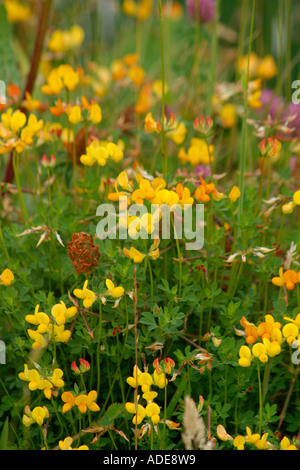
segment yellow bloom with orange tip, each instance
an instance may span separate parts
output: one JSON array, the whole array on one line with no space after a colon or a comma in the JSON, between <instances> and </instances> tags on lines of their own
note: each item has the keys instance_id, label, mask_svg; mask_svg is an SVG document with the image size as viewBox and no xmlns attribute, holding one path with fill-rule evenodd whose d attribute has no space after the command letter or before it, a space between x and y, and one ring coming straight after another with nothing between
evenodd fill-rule
<instances>
[{"instance_id":1,"label":"yellow bloom with orange tip","mask_svg":"<svg viewBox=\"0 0 300 470\"><path fill-rule=\"evenodd\" d=\"M288 270L284 272L283 276L287 290L293 290L295 286L295 285L298 281L298 276L296 272L292 270Z\"/></svg>"},{"instance_id":2,"label":"yellow bloom with orange tip","mask_svg":"<svg viewBox=\"0 0 300 470\"><path fill-rule=\"evenodd\" d=\"M219 438L221 440L225 442L228 441L233 441L233 437L227 433L227 432L223 425L219 424L217 427L216 431Z\"/></svg>"},{"instance_id":3,"label":"yellow bloom with orange tip","mask_svg":"<svg viewBox=\"0 0 300 470\"><path fill-rule=\"evenodd\" d=\"M142 178L139 182L139 188L134 191L131 196L131 199L138 204L142 204L144 199L151 201L156 195L156 192L151 185L149 180Z\"/></svg>"},{"instance_id":4,"label":"yellow bloom with orange tip","mask_svg":"<svg viewBox=\"0 0 300 470\"><path fill-rule=\"evenodd\" d=\"M137 248L131 247L128 251L128 249L124 247L123 250L124 255L129 258L133 260L134 262L139 264L142 263L145 257L146 256L136 249Z\"/></svg>"},{"instance_id":5,"label":"yellow bloom with orange tip","mask_svg":"<svg viewBox=\"0 0 300 470\"><path fill-rule=\"evenodd\" d=\"M8 287L14 279L14 275L12 271L9 269L7 268L1 273L0 278L0 284L2 284Z\"/></svg>"},{"instance_id":6,"label":"yellow bloom with orange tip","mask_svg":"<svg viewBox=\"0 0 300 470\"><path fill-rule=\"evenodd\" d=\"M262 343L257 343L253 345L252 350L252 354L256 357L262 362L264 363L268 362L267 347Z\"/></svg>"},{"instance_id":7,"label":"yellow bloom with orange tip","mask_svg":"<svg viewBox=\"0 0 300 470\"><path fill-rule=\"evenodd\" d=\"M151 418L151 421L154 423L152 424L157 424L160 420L160 415L159 417L160 412L160 408L156 403L152 402L153 403L149 403L146 408L146 416Z\"/></svg>"},{"instance_id":8,"label":"yellow bloom with orange tip","mask_svg":"<svg viewBox=\"0 0 300 470\"><path fill-rule=\"evenodd\" d=\"M154 120L153 116L151 112L149 112L145 117L144 126L145 130L150 133L160 133L161 131L161 126L159 122Z\"/></svg>"},{"instance_id":9,"label":"yellow bloom with orange tip","mask_svg":"<svg viewBox=\"0 0 300 470\"><path fill-rule=\"evenodd\" d=\"M123 296L124 292L124 288L122 286L116 287L115 286L113 282L109 279L106 279L106 284L108 291L109 295L110 295L115 298L119 298Z\"/></svg>"},{"instance_id":10,"label":"yellow bloom with orange tip","mask_svg":"<svg viewBox=\"0 0 300 470\"><path fill-rule=\"evenodd\" d=\"M233 443L234 447L238 448L236 449L239 450L244 450L244 448L245 442L246 442L244 437L240 435L239 435L234 438Z\"/></svg>"},{"instance_id":11,"label":"yellow bloom with orange tip","mask_svg":"<svg viewBox=\"0 0 300 470\"><path fill-rule=\"evenodd\" d=\"M97 398L97 393L95 390L91 390L88 394L89 395L83 394L78 395L75 399L75 405L77 405L79 410L82 414L86 413L87 409L94 412L100 411L100 408L96 402L95 402Z\"/></svg>"},{"instance_id":12,"label":"yellow bloom with orange tip","mask_svg":"<svg viewBox=\"0 0 300 470\"><path fill-rule=\"evenodd\" d=\"M250 324L245 326L246 342L248 344L254 344L258 336L257 328L253 325Z\"/></svg>"},{"instance_id":13,"label":"yellow bloom with orange tip","mask_svg":"<svg viewBox=\"0 0 300 470\"><path fill-rule=\"evenodd\" d=\"M282 333L283 335L286 339L287 343L291 346L296 339L299 334L299 327L294 323L289 323L285 325L284 325L282 329Z\"/></svg>"},{"instance_id":14,"label":"yellow bloom with orange tip","mask_svg":"<svg viewBox=\"0 0 300 470\"><path fill-rule=\"evenodd\" d=\"M300 190L296 191L293 195L293 200L296 205L300 205Z\"/></svg>"},{"instance_id":15,"label":"yellow bloom with orange tip","mask_svg":"<svg viewBox=\"0 0 300 470\"><path fill-rule=\"evenodd\" d=\"M201 183L196 189L194 196L196 200L200 200L201 202L205 203L210 201L210 194L216 194L217 192L216 188L214 183L206 183L204 179L200 176L200 181Z\"/></svg>"},{"instance_id":16,"label":"yellow bloom with orange tip","mask_svg":"<svg viewBox=\"0 0 300 470\"><path fill-rule=\"evenodd\" d=\"M192 205L194 201L193 197L191 197L191 194L189 189L185 187L183 187L182 183L178 183L176 187L176 193L177 193L179 197L179 201L178 201L182 209L184 209L184 205Z\"/></svg>"},{"instance_id":17,"label":"yellow bloom with orange tip","mask_svg":"<svg viewBox=\"0 0 300 470\"><path fill-rule=\"evenodd\" d=\"M70 391L66 391L62 393L61 397L64 404L62 408L62 413L66 413L68 411L72 409L72 408L75 404L75 397Z\"/></svg>"},{"instance_id":18,"label":"yellow bloom with orange tip","mask_svg":"<svg viewBox=\"0 0 300 470\"><path fill-rule=\"evenodd\" d=\"M260 60L256 73L257 76L262 78L268 80L274 77L278 72L278 71L274 58L270 55L266 55L265 57Z\"/></svg>"},{"instance_id":19,"label":"yellow bloom with orange tip","mask_svg":"<svg viewBox=\"0 0 300 470\"><path fill-rule=\"evenodd\" d=\"M248 346L242 345L239 351L239 360L238 362L241 367L249 367L251 363L252 356L250 348Z\"/></svg>"},{"instance_id":20,"label":"yellow bloom with orange tip","mask_svg":"<svg viewBox=\"0 0 300 470\"><path fill-rule=\"evenodd\" d=\"M49 317L46 313L42 312L39 311L39 303L35 308L35 313L33 314L29 314L25 316L25 320L29 323L38 326L37 331L42 334L46 332L50 321Z\"/></svg>"},{"instance_id":21,"label":"yellow bloom with orange tip","mask_svg":"<svg viewBox=\"0 0 300 470\"><path fill-rule=\"evenodd\" d=\"M228 197L232 203L236 202L238 198L239 198L241 194L240 190L237 186L233 186L233 187L230 192Z\"/></svg>"},{"instance_id":22,"label":"yellow bloom with orange tip","mask_svg":"<svg viewBox=\"0 0 300 470\"><path fill-rule=\"evenodd\" d=\"M281 450L298 450L296 446L290 443L290 441L287 437L283 437L283 438L280 442L280 446Z\"/></svg>"},{"instance_id":23,"label":"yellow bloom with orange tip","mask_svg":"<svg viewBox=\"0 0 300 470\"><path fill-rule=\"evenodd\" d=\"M76 288L73 292L76 297L82 300L83 300L83 304L85 308L90 308L96 299L96 297L95 293L87 288L88 283L88 279L84 282L83 289L80 289Z\"/></svg>"}]
</instances>

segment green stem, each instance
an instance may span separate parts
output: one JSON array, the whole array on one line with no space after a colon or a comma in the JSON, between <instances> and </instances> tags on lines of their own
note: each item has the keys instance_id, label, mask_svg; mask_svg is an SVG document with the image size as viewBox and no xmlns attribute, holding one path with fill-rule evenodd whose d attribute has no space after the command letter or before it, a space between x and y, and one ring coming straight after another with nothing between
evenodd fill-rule
<instances>
[{"instance_id":1,"label":"green stem","mask_svg":"<svg viewBox=\"0 0 300 470\"><path fill-rule=\"evenodd\" d=\"M212 40L212 45L211 47L212 53L209 83L208 105L207 112L208 116L212 116L212 102L214 91L215 78L216 72L217 57L218 43L218 34L219 14L219 10L220 0L216 0L216 11L215 15L213 35Z\"/></svg>"},{"instance_id":2,"label":"green stem","mask_svg":"<svg viewBox=\"0 0 300 470\"><path fill-rule=\"evenodd\" d=\"M261 434L262 422L262 393L261 378L260 373L259 360L257 360L257 371L258 379L259 397L259 434Z\"/></svg>"},{"instance_id":3,"label":"green stem","mask_svg":"<svg viewBox=\"0 0 300 470\"><path fill-rule=\"evenodd\" d=\"M238 220L240 224L240 219L242 215L244 206L244 180L245 168L247 153L247 123L248 101L248 91L250 58L252 43L253 31L255 12L255 0L253 0L252 14L250 36L249 40L248 61L247 72L246 76L246 80L243 86L245 92L244 107L244 111L242 129L242 140L241 144L240 165L239 183L239 187L241 194L239 202Z\"/></svg>"},{"instance_id":4,"label":"green stem","mask_svg":"<svg viewBox=\"0 0 300 470\"><path fill-rule=\"evenodd\" d=\"M161 120L161 125L162 147L162 152L163 174L164 179L167 174L168 157L167 154L166 136L165 127L165 71L164 48L164 31L163 24L162 7L161 0L157 0L159 9L160 27L160 38L161 60L161 72L162 92L161 109L162 107Z\"/></svg>"},{"instance_id":5,"label":"green stem","mask_svg":"<svg viewBox=\"0 0 300 470\"><path fill-rule=\"evenodd\" d=\"M15 150L13 153L13 166L16 183L18 191L18 195L21 209L22 211L22 217L24 221L24 218L26 222L29 226L29 219L26 207L24 201L22 190L20 183L19 172L19 156L18 154Z\"/></svg>"}]
</instances>

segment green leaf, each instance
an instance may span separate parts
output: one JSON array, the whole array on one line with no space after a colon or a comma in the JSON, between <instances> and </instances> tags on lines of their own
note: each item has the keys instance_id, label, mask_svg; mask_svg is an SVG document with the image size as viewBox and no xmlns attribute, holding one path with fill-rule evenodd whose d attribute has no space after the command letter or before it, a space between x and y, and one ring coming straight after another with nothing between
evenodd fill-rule
<instances>
[{"instance_id":1,"label":"green leaf","mask_svg":"<svg viewBox=\"0 0 300 470\"><path fill-rule=\"evenodd\" d=\"M0 450L7 450L8 448L8 440L9 422L7 417L6 420L2 429L0 439Z\"/></svg>"},{"instance_id":2,"label":"green leaf","mask_svg":"<svg viewBox=\"0 0 300 470\"><path fill-rule=\"evenodd\" d=\"M110 405L106 412L99 422L98 421L99 426L108 427L113 425L115 420L122 414L123 414L125 410L125 406L123 404L119 403L115 403L111 405Z\"/></svg>"}]
</instances>

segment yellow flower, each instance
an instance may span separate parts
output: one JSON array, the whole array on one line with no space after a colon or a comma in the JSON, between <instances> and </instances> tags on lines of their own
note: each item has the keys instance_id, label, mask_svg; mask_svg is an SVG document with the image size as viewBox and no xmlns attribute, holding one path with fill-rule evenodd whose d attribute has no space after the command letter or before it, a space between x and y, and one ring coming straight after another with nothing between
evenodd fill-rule
<instances>
[{"instance_id":1,"label":"yellow flower","mask_svg":"<svg viewBox=\"0 0 300 470\"><path fill-rule=\"evenodd\" d=\"M241 367L249 367L251 362L251 351L249 347L244 345L240 347L239 354L240 357L238 362Z\"/></svg>"},{"instance_id":2,"label":"yellow flower","mask_svg":"<svg viewBox=\"0 0 300 470\"><path fill-rule=\"evenodd\" d=\"M155 385L156 385L160 388L164 388L167 386L168 382L168 381L166 378L166 377L165 373L159 373L155 370L154 369L153 377Z\"/></svg>"},{"instance_id":3,"label":"yellow flower","mask_svg":"<svg viewBox=\"0 0 300 470\"><path fill-rule=\"evenodd\" d=\"M265 450L270 448L271 446L269 442L267 441L268 433L264 433L262 437L257 441L253 444L260 450Z\"/></svg>"},{"instance_id":4,"label":"yellow flower","mask_svg":"<svg viewBox=\"0 0 300 470\"><path fill-rule=\"evenodd\" d=\"M101 107L96 103L95 103L91 105L90 111L89 118L93 123L93 124L97 124L101 122L102 118L102 114Z\"/></svg>"},{"instance_id":5,"label":"yellow flower","mask_svg":"<svg viewBox=\"0 0 300 470\"><path fill-rule=\"evenodd\" d=\"M135 65L131 67L130 68L128 74L130 78L135 85L140 86L142 85L145 77L145 70L139 65Z\"/></svg>"},{"instance_id":6,"label":"yellow flower","mask_svg":"<svg viewBox=\"0 0 300 470\"><path fill-rule=\"evenodd\" d=\"M267 56L260 60L256 73L257 76L267 80L272 78L277 74L278 70L274 59L271 55L267 55Z\"/></svg>"},{"instance_id":7,"label":"yellow flower","mask_svg":"<svg viewBox=\"0 0 300 470\"><path fill-rule=\"evenodd\" d=\"M245 442L246 442L244 437L240 435L239 435L237 436L236 436L233 442L234 447L238 448L236 449L239 450L244 450L244 446Z\"/></svg>"},{"instance_id":8,"label":"yellow flower","mask_svg":"<svg viewBox=\"0 0 300 470\"><path fill-rule=\"evenodd\" d=\"M296 204L292 201L288 203L282 205L281 210L283 214L290 214L292 213L294 209Z\"/></svg>"},{"instance_id":9,"label":"yellow flower","mask_svg":"<svg viewBox=\"0 0 300 470\"><path fill-rule=\"evenodd\" d=\"M299 333L299 327L294 323L289 323L285 325L284 325L282 329L282 333L283 335L286 339L287 343L291 346L296 339Z\"/></svg>"},{"instance_id":10,"label":"yellow flower","mask_svg":"<svg viewBox=\"0 0 300 470\"><path fill-rule=\"evenodd\" d=\"M116 287L115 287L113 282L111 280L107 279L106 280L106 284L108 291L108 292L111 296L115 298L119 298L123 296L124 292L124 288L122 286Z\"/></svg>"},{"instance_id":11,"label":"yellow flower","mask_svg":"<svg viewBox=\"0 0 300 470\"><path fill-rule=\"evenodd\" d=\"M220 121L222 126L226 128L227 129L233 127L236 122L236 110L234 105L228 103L223 106L220 111L219 116Z\"/></svg>"},{"instance_id":12,"label":"yellow flower","mask_svg":"<svg viewBox=\"0 0 300 470\"><path fill-rule=\"evenodd\" d=\"M115 162L118 162L123 159L123 152L118 145L114 144L116 143L109 142L106 147L109 155L111 159Z\"/></svg>"},{"instance_id":13,"label":"yellow flower","mask_svg":"<svg viewBox=\"0 0 300 470\"><path fill-rule=\"evenodd\" d=\"M299 190L295 192L293 196L293 200L296 205L300 205L300 190Z\"/></svg>"},{"instance_id":14,"label":"yellow flower","mask_svg":"<svg viewBox=\"0 0 300 470\"><path fill-rule=\"evenodd\" d=\"M0 278L0 284L2 284L6 286L9 286L14 279L14 275L10 269L7 268L1 273Z\"/></svg>"},{"instance_id":15,"label":"yellow flower","mask_svg":"<svg viewBox=\"0 0 300 470\"><path fill-rule=\"evenodd\" d=\"M64 324L58 325L52 325L50 324L48 328L48 331L51 337L53 337L54 341L57 342L62 342L64 343L69 341L71 335L71 331L69 330L65 330Z\"/></svg>"},{"instance_id":16,"label":"yellow flower","mask_svg":"<svg viewBox=\"0 0 300 470\"><path fill-rule=\"evenodd\" d=\"M126 379L126 381L131 387L136 388L138 384L138 378L142 372L140 370L137 366L134 366L133 371L133 376Z\"/></svg>"},{"instance_id":17,"label":"yellow flower","mask_svg":"<svg viewBox=\"0 0 300 470\"><path fill-rule=\"evenodd\" d=\"M253 345L252 350L252 354L260 360L261 362L266 363L268 360L267 349L264 343L257 343Z\"/></svg>"},{"instance_id":18,"label":"yellow flower","mask_svg":"<svg viewBox=\"0 0 300 470\"><path fill-rule=\"evenodd\" d=\"M36 406L31 412L29 408L30 407L25 407L25 414L23 417L23 421L24 425L28 427L29 426L33 423L36 422L40 427L43 424L45 419L49 417L49 413L48 409L44 406L43 407L39 406Z\"/></svg>"},{"instance_id":19,"label":"yellow flower","mask_svg":"<svg viewBox=\"0 0 300 470\"><path fill-rule=\"evenodd\" d=\"M132 247L128 250L127 248L123 248L123 252L125 255L126 256L133 260L136 263L142 263L144 258L146 256L133 247Z\"/></svg>"},{"instance_id":20,"label":"yellow flower","mask_svg":"<svg viewBox=\"0 0 300 470\"><path fill-rule=\"evenodd\" d=\"M75 289L73 292L76 297L82 300L83 300L83 304L85 308L87 308L91 307L94 302L96 298L96 297L95 293L87 288L88 283L88 279L84 282L83 289Z\"/></svg>"},{"instance_id":21,"label":"yellow flower","mask_svg":"<svg viewBox=\"0 0 300 470\"><path fill-rule=\"evenodd\" d=\"M187 133L187 129L184 123L182 122L179 123L179 125L176 121L174 124L175 127L171 130L167 132L167 137L171 139L176 145L181 145L184 141Z\"/></svg>"},{"instance_id":22,"label":"yellow flower","mask_svg":"<svg viewBox=\"0 0 300 470\"><path fill-rule=\"evenodd\" d=\"M125 404L125 408L129 413L134 414L134 416L131 423L139 425L145 417L146 415L146 411L144 407L142 405L138 404L137 403L137 408L135 404L130 402L126 402Z\"/></svg>"},{"instance_id":23,"label":"yellow flower","mask_svg":"<svg viewBox=\"0 0 300 470\"><path fill-rule=\"evenodd\" d=\"M47 344L47 343L43 335L37 331L30 329L28 329L27 332L30 338L34 341L32 344L32 348L35 349L44 348Z\"/></svg>"},{"instance_id":24,"label":"yellow flower","mask_svg":"<svg viewBox=\"0 0 300 470\"><path fill-rule=\"evenodd\" d=\"M39 312L39 303L35 308L35 312L33 315L31 314L25 316L25 320L29 323L37 326L38 325L37 331L42 334L46 332L49 324L49 318L47 314L43 312Z\"/></svg>"},{"instance_id":25,"label":"yellow flower","mask_svg":"<svg viewBox=\"0 0 300 470\"><path fill-rule=\"evenodd\" d=\"M160 416L159 415L160 411L160 407L155 403L151 403L147 405L146 410L146 416L150 417L153 424L157 424L160 420Z\"/></svg>"},{"instance_id":26,"label":"yellow flower","mask_svg":"<svg viewBox=\"0 0 300 470\"><path fill-rule=\"evenodd\" d=\"M68 118L71 123L75 125L76 124L78 124L81 120L81 110L80 106L76 105L71 108Z\"/></svg>"},{"instance_id":27,"label":"yellow flower","mask_svg":"<svg viewBox=\"0 0 300 470\"><path fill-rule=\"evenodd\" d=\"M151 112L148 112L145 118L144 125L145 130L150 133L160 133L161 131L161 126L159 122L154 120L153 116Z\"/></svg>"},{"instance_id":28,"label":"yellow flower","mask_svg":"<svg viewBox=\"0 0 300 470\"><path fill-rule=\"evenodd\" d=\"M233 186L233 187L230 192L228 197L231 201L232 202L234 203L239 198L241 194L239 188L237 186Z\"/></svg>"},{"instance_id":29,"label":"yellow flower","mask_svg":"<svg viewBox=\"0 0 300 470\"><path fill-rule=\"evenodd\" d=\"M289 439L287 437L283 437L283 438L280 443L281 450L298 450L296 446L290 443Z\"/></svg>"},{"instance_id":30,"label":"yellow flower","mask_svg":"<svg viewBox=\"0 0 300 470\"><path fill-rule=\"evenodd\" d=\"M73 441L73 438L69 436L68 437L63 440L64 441L60 440L59 443L59 449L62 450L89 450L88 446L86 445L82 445L77 448L72 448L71 445Z\"/></svg>"},{"instance_id":31,"label":"yellow flower","mask_svg":"<svg viewBox=\"0 0 300 470\"><path fill-rule=\"evenodd\" d=\"M60 304L56 304L52 307L51 312L52 315L55 319L57 324L59 325L64 324L66 320L73 317L77 312L77 308L74 306L67 308L64 302L60 300Z\"/></svg>"},{"instance_id":32,"label":"yellow flower","mask_svg":"<svg viewBox=\"0 0 300 470\"><path fill-rule=\"evenodd\" d=\"M153 382L152 376L148 373L142 372L144 373L139 374L138 379L138 385L141 386L143 392L149 392L151 386Z\"/></svg>"},{"instance_id":33,"label":"yellow flower","mask_svg":"<svg viewBox=\"0 0 300 470\"><path fill-rule=\"evenodd\" d=\"M220 440L221 439L223 441L233 441L233 437L232 436L228 434L223 425L218 425L217 428L217 434Z\"/></svg>"},{"instance_id":34,"label":"yellow flower","mask_svg":"<svg viewBox=\"0 0 300 470\"><path fill-rule=\"evenodd\" d=\"M75 399L74 395L70 392L68 391L66 391L62 393L61 397L64 403L63 407L62 408L62 413L65 413L71 409L75 404Z\"/></svg>"},{"instance_id":35,"label":"yellow flower","mask_svg":"<svg viewBox=\"0 0 300 470\"><path fill-rule=\"evenodd\" d=\"M32 15L32 11L30 7L28 5L24 5L24 1L22 3L17 0L5 0L4 2L7 13L8 21L12 23L24 22L28 20L31 16Z\"/></svg>"},{"instance_id":36,"label":"yellow flower","mask_svg":"<svg viewBox=\"0 0 300 470\"><path fill-rule=\"evenodd\" d=\"M77 405L79 410L81 413L85 413L88 409L92 411L96 412L100 410L100 407L94 402L97 398L97 393L95 390L91 390L88 395L84 394L82 394L78 395L75 399L75 405Z\"/></svg>"},{"instance_id":37,"label":"yellow flower","mask_svg":"<svg viewBox=\"0 0 300 470\"><path fill-rule=\"evenodd\" d=\"M260 434L256 433L257 434L252 434L251 430L247 425L246 430L247 436L245 437L246 441L252 444L255 444L260 438Z\"/></svg>"}]
</instances>

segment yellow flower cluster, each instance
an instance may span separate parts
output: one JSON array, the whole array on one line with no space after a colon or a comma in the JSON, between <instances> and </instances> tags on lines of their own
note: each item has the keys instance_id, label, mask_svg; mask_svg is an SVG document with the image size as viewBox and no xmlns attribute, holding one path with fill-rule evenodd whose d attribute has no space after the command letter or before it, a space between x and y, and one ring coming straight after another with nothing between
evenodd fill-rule
<instances>
[{"instance_id":1,"label":"yellow flower cluster","mask_svg":"<svg viewBox=\"0 0 300 470\"><path fill-rule=\"evenodd\" d=\"M28 387L30 391L39 390L43 390L45 397L49 399L51 398L51 395L56 395L56 391L52 389L55 389L64 387L64 382L62 378L64 372L59 368L55 368L51 374L41 375L37 369L29 369L27 364L24 364L24 372L19 373L19 378L24 381L28 382Z\"/></svg>"},{"instance_id":2,"label":"yellow flower cluster","mask_svg":"<svg viewBox=\"0 0 300 470\"><path fill-rule=\"evenodd\" d=\"M243 367L249 367L253 358L256 357L260 362L264 363L268 362L269 357L274 357L281 353L281 346L284 341L286 341L290 347L295 341L300 339L299 331L300 325L300 314L298 314L295 320L285 316L284 319L290 321L282 327L282 325L274 320L273 316L269 314L265 316L265 321L260 323L257 327L253 324L248 322L244 317L241 319L241 323L244 327L244 334L246 337L246 344L253 345L251 350L249 346L243 345L239 351L239 365Z\"/></svg>"},{"instance_id":3,"label":"yellow flower cluster","mask_svg":"<svg viewBox=\"0 0 300 470\"><path fill-rule=\"evenodd\" d=\"M81 26L77 25L73 25L69 30L62 30L58 29L53 32L48 42L48 49L53 52L57 53L61 52L65 52L79 47L82 43L85 35L83 30Z\"/></svg>"},{"instance_id":4,"label":"yellow flower cluster","mask_svg":"<svg viewBox=\"0 0 300 470\"><path fill-rule=\"evenodd\" d=\"M0 154L5 154L15 149L18 154L22 153L24 149L29 148L34 144L34 138L39 138L44 126L43 120L38 120L35 114L30 114L27 119L26 115L19 110L13 110L12 108L8 108L4 114L2 112L0 126Z\"/></svg>"},{"instance_id":5,"label":"yellow flower cluster","mask_svg":"<svg viewBox=\"0 0 300 470\"><path fill-rule=\"evenodd\" d=\"M181 147L178 154L179 159L183 164L190 163L194 167L200 164L204 165L208 165L212 162L214 162L214 145L208 145L206 141L200 138L195 137L190 140L190 144L187 152L184 147Z\"/></svg>"},{"instance_id":6,"label":"yellow flower cluster","mask_svg":"<svg viewBox=\"0 0 300 470\"><path fill-rule=\"evenodd\" d=\"M60 94L63 90L74 91L79 83L80 79L80 74L79 70L74 70L72 66L68 64L62 64L55 68L52 68L50 72L47 77L47 83L41 87L41 91L45 94L50 96Z\"/></svg>"},{"instance_id":7,"label":"yellow flower cluster","mask_svg":"<svg viewBox=\"0 0 300 470\"><path fill-rule=\"evenodd\" d=\"M152 11L153 7L153 0L124 0L122 4L122 9L125 14L131 17L136 17L139 21L143 21L147 19L150 15Z\"/></svg>"},{"instance_id":8,"label":"yellow flower cluster","mask_svg":"<svg viewBox=\"0 0 300 470\"><path fill-rule=\"evenodd\" d=\"M76 396L71 392L67 391L63 392L61 397L64 403L62 408L62 412L65 413L73 408L73 406L77 406L80 413L85 414L88 409L91 411L96 412L100 410L100 408L96 402L97 397L97 393L94 389L87 394L80 394Z\"/></svg>"},{"instance_id":9,"label":"yellow flower cluster","mask_svg":"<svg viewBox=\"0 0 300 470\"><path fill-rule=\"evenodd\" d=\"M133 424L139 425L145 417L149 417L153 424L157 424L160 420L160 407L154 401L158 394L156 391L151 390L152 385L162 389L166 387L168 383L168 379L166 377L166 373L170 373L175 364L171 359L167 366L164 370L156 366L152 375L147 372L142 372L138 367L134 366L133 372L133 376L127 378L127 383L132 387L136 389L141 386L142 398L146 401L146 405L144 406L139 403L140 395L137 396L137 402L126 402L125 407L128 412L134 415L132 420Z\"/></svg>"},{"instance_id":10,"label":"yellow flower cluster","mask_svg":"<svg viewBox=\"0 0 300 470\"><path fill-rule=\"evenodd\" d=\"M293 270L289 269L284 272L282 267L280 267L279 272L279 276L275 277L272 278L272 284L277 285L275 286L281 287L285 286L288 290L292 290L294 289L296 284L300 282L300 271L297 272Z\"/></svg>"},{"instance_id":11,"label":"yellow flower cluster","mask_svg":"<svg viewBox=\"0 0 300 470\"><path fill-rule=\"evenodd\" d=\"M268 436L268 432L261 435L258 433L252 433L250 427L246 426L246 435L238 435L234 438L227 433L223 425L217 425L217 434L220 440L225 441L231 441L234 447L238 450L244 450L246 445L251 445L255 446L258 450L274 450L275 446L267 440ZM280 442L280 450L297 450L296 446L290 443L289 439L284 436Z\"/></svg>"},{"instance_id":12,"label":"yellow flower cluster","mask_svg":"<svg viewBox=\"0 0 300 470\"><path fill-rule=\"evenodd\" d=\"M36 306L34 314L26 315L25 320L31 324L37 326L36 330L30 329L26 330L29 336L33 341L32 346L33 349L44 348L52 341L59 342L66 342L70 339L71 331L65 329L65 322L69 319L75 316L77 312L77 308L74 306L67 308L64 302L62 300L59 304L55 304L51 310L51 317L44 312L39 312L39 304Z\"/></svg>"},{"instance_id":13,"label":"yellow flower cluster","mask_svg":"<svg viewBox=\"0 0 300 470\"><path fill-rule=\"evenodd\" d=\"M118 162L122 160L124 155L121 147L121 143L118 145L112 142L106 142L94 140L90 145L86 147L86 153L80 156L80 160L83 165L88 166L94 166L96 163L100 166L104 167L109 159L115 162Z\"/></svg>"}]
</instances>

